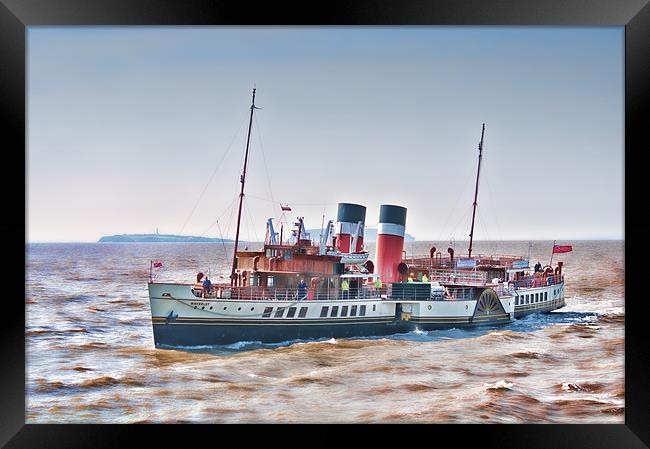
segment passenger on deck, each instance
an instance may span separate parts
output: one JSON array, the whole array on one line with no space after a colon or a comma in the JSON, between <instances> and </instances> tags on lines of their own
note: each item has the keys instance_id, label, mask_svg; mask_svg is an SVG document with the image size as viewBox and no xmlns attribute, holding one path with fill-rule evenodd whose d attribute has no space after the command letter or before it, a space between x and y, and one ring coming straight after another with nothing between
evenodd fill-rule
<instances>
[{"instance_id":1,"label":"passenger on deck","mask_svg":"<svg viewBox=\"0 0 650 449\"><path fill-rule=\"evenodd\" d=\"M203 280L203 296L204 298L208 297L211 293L212 286L211 282L206 275L204 282Z\"/></svg>"},{"instance_id":2,"label":"passenger on deck","mask_svg":"<svg viewBox=\"0 0 650 449\"><path fill-rule=\"evenodd\" d=\"M305 281L301 279L301 280L298 286L297 293L297 298L298 300L302 300L306 298L307 294L307 287Z\"/></svg>"},{"instance_id":3,"label":"passenger on deck","mask_svg":"<svg viewBox=\"0 0 650 449\"><path fill-rule=\"evenodd\" d=\"M412 277L413 276L409 276L407 280L408 283L413 283L414 281Z\"/></svg>"},{"instance_id":4,"label":"passenger on deck","mask_svg":"<svg viewBox=\"0 0 650 449\"><path fill-rule=\"evenodd\" d=\"M422 282L429 282L429 280L426 274L423 274L422 278Z\"/></svg>"},{"instance_id":5,"label":"passenger on deck","mask_svg":"<svg viewBox=\"0 0 650 449\"><path fill-rule=\"evenodd\" d=\"M374 288L377 289L381 289L382 287L382 282L380 278L378 277L377 277L374 282Z\"/></svg>"},{"instance_id":6,"label":"passenger on deck","mask_svg":"<svg viewBox=\"0 0 650 449\"><path fill-rule=\"evenodd\" d=\"M341 286L342 297L345 299L349 299L349 284L346 279L343 279Z\"/></svg>"},{"instance_id":7,"label":"passenger on deck","mask_svg":"<svg viewBox=\"0 0 650 449\"><path fill-rule=\"evenodd\" d=\"M192 286L192 291L196 297L201 297L203 296L203 287L202 280L204 276L203 272L199 272L198 274L197 272L196 283Z\"/></svg>"}]
</instances>

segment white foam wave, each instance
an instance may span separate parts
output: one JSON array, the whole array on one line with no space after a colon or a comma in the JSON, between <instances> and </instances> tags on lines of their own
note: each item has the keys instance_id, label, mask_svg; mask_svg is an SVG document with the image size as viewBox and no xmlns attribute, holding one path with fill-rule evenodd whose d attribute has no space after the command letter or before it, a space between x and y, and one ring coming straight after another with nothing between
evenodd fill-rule
<instances>
[{"instance_id":1,"label":"white foam wave","mask_svg":"<svg viewBox=\"0 0 650 449\"><path fill-rule=\"evenodd\" d=\"M485 389L486 390L502 390L511 389L514 384L505 380L500 380L492 384L486 383L484 383Z\"/></svg>"}]
</instances>

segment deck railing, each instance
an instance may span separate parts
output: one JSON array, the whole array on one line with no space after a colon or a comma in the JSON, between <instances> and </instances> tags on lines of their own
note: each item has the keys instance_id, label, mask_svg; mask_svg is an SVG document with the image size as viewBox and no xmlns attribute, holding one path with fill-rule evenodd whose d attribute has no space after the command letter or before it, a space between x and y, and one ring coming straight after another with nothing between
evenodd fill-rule
<instances>
[{"instance_id":1,"label":"deck railing","mask_svg":"<svg viewBox=\"0 0 650 449\"><path fill-rule=\"evenodd\" d=\"M532 288L541 287L545 286L558 284L564 282L564 276L560 275L550 275L552 276L541 277L529 276L525 278L521 278L515 281L511 281L510 285L515 289L524 288Z\"/></svg>"},{"instance_id":2,"label":"deck railing","mask_svg":"<svg viewBox=\"0 0 650 449\"><path fill-rule=\"evenodd\" d=\"M266 300L286 301L321 300L376 299L385 298L387 294L387 288L378 288L367 286L345 290L338 288L320 288L316 289L308 288L304 289L294 288L279 288L255 286L234 287L215 285L208 294L204 295L202 289L193 289L194 294L198 297L209 299Z\"/></svg>"},{"instance_id":3,"label":"deck railing","mask_svg":"<svg viewBox=\"0 0 650 449\"><path fill-rule=\"evenodd\" d=\"M407 257L402 260L412 268L427 268L431 269L440 268L455 268L457 260L466 258L465 256L457 255L453 259L449 256L436 255L433 257L420 255ZM514 262L521 261L526 259L520 256L502 255L487 255L479 254L472 257L477 263L477 265L485 265L504 266L511 267Z\"/></svg>"},{"instance_id":4,"label":"deck railing","mask_svg":"<svg viewBox=\"0 0 650 449\"><path fill-rule=\"evenodd\" d=\"M417 300L464 300L473 299L474 288L470 286L464 287L449 287L443 291L436 291L432 294L429 290L422 291L415 289L394 296L392 287L390 284L381 288L376 288L372 286L363 286L357 289L341 290L340 288L300 290L296 288L280 288L252 286L238 287L215 285L208 294L204 295L202 289L192 288L196 298L211 299L256 300L283 301L338 300L351 300L390 299Z\"/></svg>"},{"instance_id":5,"label":"deck railing","mask_svg":"<svg viewBox=\"0 0 650 449\"><path fill-rule=\"evenodd\" d=\"M473 299L475 289L471 286L463 287L448 287L444 289L433 289L430 291L426 290L422 291L416 288L410 289L408 287L409 283L406 283L406 288L402 285L397 292L390 284L387 289L387 298L393 300L450 300L466 300Z\"/></svg>"},{"instance_id":6,"label":"deck railing","mask_svg":"<svg viewBox=\"0 0 650 449\"><path fill-rule=\"evenodd\" d=\"M451 271L449 270L434 270L429 271L430 275L428 280L446 284L464 284L481 285L487 283L487 276L485 272L481 272L458 270Z\"/></svg>"}]
</instances>

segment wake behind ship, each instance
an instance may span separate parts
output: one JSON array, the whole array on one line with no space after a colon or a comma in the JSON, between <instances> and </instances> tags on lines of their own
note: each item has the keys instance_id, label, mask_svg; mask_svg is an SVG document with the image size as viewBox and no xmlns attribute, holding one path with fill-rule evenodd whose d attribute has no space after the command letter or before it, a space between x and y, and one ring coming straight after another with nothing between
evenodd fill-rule
<instances>
[{"instance_id":1,"label":"wake behind ship","mask_svg":"<svg viewBox=\"0 0 650 449\"><path fill-rule=\"evenodd\" d=\"M398 205L380 205L375 264L369 258L363 244L366 206L339 202L336 221L329 221L319 241L312 241L300 216L296 219L291 236L285 240L281 231L278 236L271 218L267 221L264 246L256 251L239 251L238 246L252 122L256 107L254 88L239 199L239 208L230 283L212 285L201 272L193 284L154 282L150 279L148 286L155 346L219 345L243 341L278 342L299 339L337 338L387 335L420 330L502 324L529 313L546 312L565 306L562 265L531 268L525 257L472 255L473 217L468 257L455 257L451 248L445 258L433 247L427 256L404 257L404 243L407 209ZM479 148L479 165L474 203L476 208L483 140L483 131ZM282 206L283 213L292 209Z\"/></svg>"}]
</instances>

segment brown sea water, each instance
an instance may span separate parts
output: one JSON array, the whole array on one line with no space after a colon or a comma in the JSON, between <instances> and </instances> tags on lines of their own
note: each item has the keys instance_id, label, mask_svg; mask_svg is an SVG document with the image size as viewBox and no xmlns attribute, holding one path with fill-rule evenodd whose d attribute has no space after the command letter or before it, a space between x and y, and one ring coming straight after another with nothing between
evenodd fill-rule
<instances>
[{"instance_id":1,"label":"brown sea water","mask_svg":"<svg viewBox=\"0 0 650 449\"><path fill-rule=\"evenodd\" d=\"M270 345L252 341L217 347L154 349L147 291L150 259L162 260L165 266L157 275L157 280L191 282L197 271L211 270L213 280L227 274L232 248L216 244L31 244L27 245L26 290L26 423L253 422L537 423L624 423L624 243L620 241L573 241L573 252L553 256L565 263L567 307L549 314L532 315L502 326L411 333L379 338L293 341ZM527 255L528 241L477 242L474 253ZM530 263L549 261L552 242L533 241ZM432 245L444 250L449 246L443 242L407 242L408 253L427 254ZM466 252L466 242L457 242L456 252Z\"/></svg>"}]
</instances>

